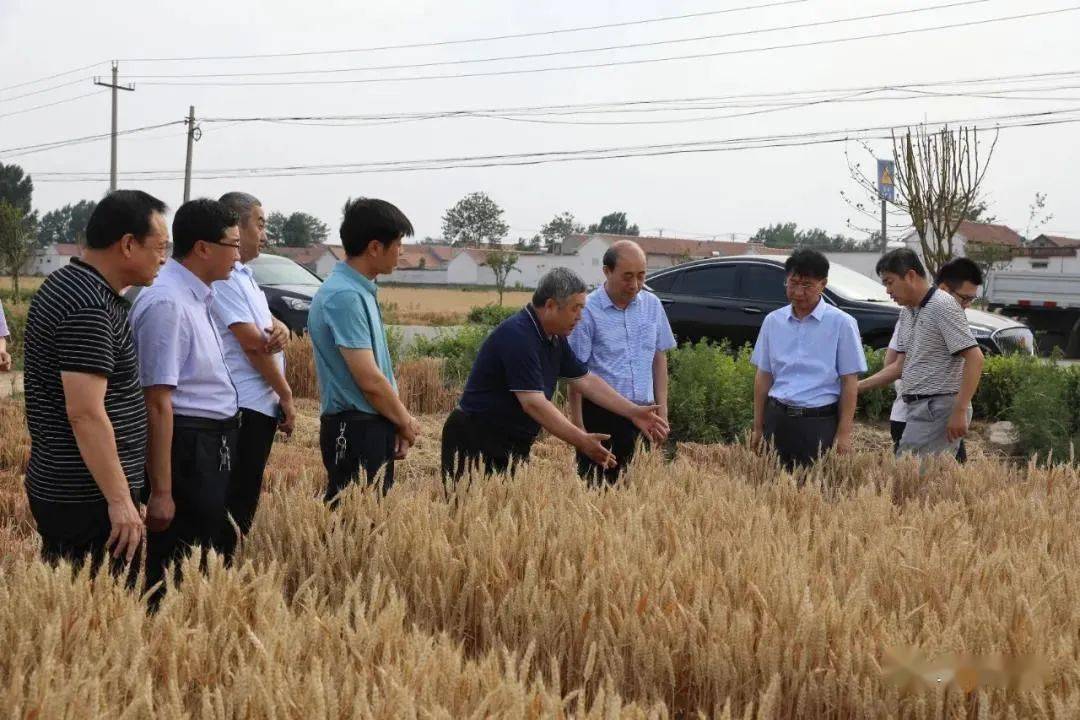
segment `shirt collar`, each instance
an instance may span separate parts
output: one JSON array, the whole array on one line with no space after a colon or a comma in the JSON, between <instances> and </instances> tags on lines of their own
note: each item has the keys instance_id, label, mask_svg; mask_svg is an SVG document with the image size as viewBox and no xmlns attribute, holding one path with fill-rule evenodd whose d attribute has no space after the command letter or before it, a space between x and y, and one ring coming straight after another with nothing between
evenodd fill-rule
<instances>
[{"instance_id":1,"label":"shirt collar","mask_svg":"<svg viewBox=\"0 0 1080 720\"><path fill-rule=\"evenodd\" d=\"M360 287L373 295L377 294L378 287L377 284L350 266L344 261L340 261L334 268L332 272L341 276L351 283Z\"/></svg>"},{"instance_id":2,"label":"shirt collar","mask_svg":"<svg viewBox=\"0 0 1080 720\"><path fill-rule=\"evenodd\" d=\"M606 288L606 285L600 285L598 295L602 310L603 309L615 308L621 310L625 310L637 303L641 293L639 292L628 304L626 308L619 308L612 300Z\"/></svg>"},{"instance_id":3,"label":"shirt collar","mask_svg":"<svg viewBox=\"0 0 1080 720\"><path fill-rule=\"evenodd\" d=\"M71 264L88 273L94 280L98 282L116 299L125 304L130 304L125 298L116 291L102 274L94 267L82 260L81 258L76 257L71 259Z\"/></svg>"},{"instance_id":4,"label":"shirt collar","mask_svg":"<svg viewBox=\"0 0 1080 720\"><path fill-rule=\"evenodd\" d=\"M548 336L544 333L542 325L535 310L531 304L527 304L524 309L524 311L528 316L532 322L540 339L543 341L553 345L557 342L555 336Z\"/></svg>"},{"instance_id":5,"label":"shirt collar","mask_svg":"<svg viewBox=\"0 0 1080 720\"><path fill-rule=\"evenodd\" d=\"M937 290L932 285L919 304L920 309L925 307L929 302L932 297Z\"/></svg>"},{"instance_id":6,"label":"shirt collar","mask_svg":"<svg viewBox=\"0 0 1080 720\"><path fill-rule=\"evenodd\" d=\"M185 266L174 258L169 258L163 271L167 271L175 278L179 285L187 289L200 302L209 303L212 299L213 292L211 287L198 278Z\"/></svg>"},{"instance_id":7,"label":"shirt collar","mask_svg":"<svg viewBox=\"0 0 1080 720\"><path fill-rule=\"evenodd\" d=\"M249 266L239 261L234 264L233 272L238 272L249 277L253 275L253 272Z\"/></svg>"},{"instance_id":8,"label":"shirt collar","mask_svg":"<svg viewBox=\"0 0 1080 720\"><path fill-rule=\"evenodd\" d=\"M822 320L826 311L826 303L824 297L821 297L815 307L807 317L812 317L819 322ZM798 318L794 315L793 306L789 304L783 308L785 319L798 321Z\"/></svg>"}]
</instances>

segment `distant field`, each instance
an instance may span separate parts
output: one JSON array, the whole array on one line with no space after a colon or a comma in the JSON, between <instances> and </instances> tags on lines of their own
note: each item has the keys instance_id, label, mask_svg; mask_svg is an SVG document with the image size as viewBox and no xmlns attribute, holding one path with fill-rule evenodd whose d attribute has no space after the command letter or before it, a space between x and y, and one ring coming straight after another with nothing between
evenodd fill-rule
<instances>
[{"instance_id":1,"label":"distant field","mask_svg":"<svg viewBox=\"0 0 1080 720\"><path fill-rule=\"evenodd\" d=\"M395 324L434 325L452 325L464 323L466 314L472 307L498 303L498 294L492 289L471 289L432 287L409 287L384 285L379 288L379 297L386 321ZM502 303L507 306L522 306L531 298L531 291L506 291Z\"/></svg>"},{"instance_id":2,"label":"distant field","mask_svg":"<svg viewBox=\"0 0 1080 720\"><path fill-rule=\"evenodd\" d=\"M19 280L20 290L24 292L34 290L40 287L45 278L33 276L20 276ZM0 276L0 289L8 290L12 289L12 278L9 276Z\"/></svg>"}]
</instances>

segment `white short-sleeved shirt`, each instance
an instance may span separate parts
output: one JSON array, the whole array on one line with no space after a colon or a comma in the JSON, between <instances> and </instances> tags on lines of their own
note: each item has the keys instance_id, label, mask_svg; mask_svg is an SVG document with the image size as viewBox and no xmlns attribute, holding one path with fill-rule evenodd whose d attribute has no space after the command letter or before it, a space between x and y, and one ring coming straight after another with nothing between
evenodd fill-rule
<instances>
[{"instance_id":1,"label":"white short-sleeved shirt","mask_svg":"<svg viewBox=\"0 0 1080 720\"><path fill-rule=\"evenodd\" d=\"M236 337L229 328L236 324L253 324L262 332L272 327L273 317L269 309L265 295L256 283L251 269L238 261L229 279L212 283L214 292L211 312L221 339L226 363L236 388L240 407L255 411L275 418L279 404L279 397L263 376L251 363ZM284 355L280 352L274 355L275 364L284 373Z\"/></svg>"},{"instance_id":2,"label":"white short-sleeved shirt","mask_svg":"<svg viewBox=\"0 0 1080 720\"><path fill-rule=\"evenodd\" d=\"M174 414L220 420L234 417L238 411L237 393L226 364L220 338L209 311L214 291L179 262L171 258L162 269L152 285L140 293L133 306L130 316L138 355L140 384L143 388L160 385L173 387L172 402Z\"/></svg>"},{"instance_id":3,"label":"white short-sleeved shirt","mask_svg":"<svg viewBox=\"0 0 1080 720\"><path fill-rule=\"evenodd\" d=\"M901 379L893 383L896 395L890 414L890 421L897 422L907 422L907 412L906 403L902 400L903 387ZM899 352L898 339L899 323L898 323L888 345L888 349Z\"/></svg>"}]
</instances>

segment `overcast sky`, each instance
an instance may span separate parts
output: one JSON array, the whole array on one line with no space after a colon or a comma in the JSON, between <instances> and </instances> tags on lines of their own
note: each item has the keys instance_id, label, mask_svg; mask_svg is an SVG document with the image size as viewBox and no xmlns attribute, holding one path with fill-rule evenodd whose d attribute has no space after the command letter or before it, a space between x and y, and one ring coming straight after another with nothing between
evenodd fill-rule
<instances>
[{"instance_id":1,"label":"overcast sky","mask_svg":"<svg viewBox=\"0 0 1080 720\"><path fill-rule=\"evenodd\" d=\"M1072 0L990 0L906 15L673 44L518 60L302 76L239 76L208 81L305 81L305 85L211 87L153 84L145 75L181 75L259 73L443 62L682 39L944 5L951 0L885 1L806 0L775 7L527 38L338 54L237 60L136 61L132 58L193 57L359 49L574 28L770 4L779 0L570 1L477 0L455 3L415 0L358 3L354 0L190 2L0 0L0 88L99 62L95 68L0 92L0 150L108 132L109 93L92 85L91 75L108 76L107 60L121 57L121 81L133 82L137 90L120 94L120 130L180 120L194 104L197 117L265 117L420 112L834 90L1078 70L1077 75L981 85L980 94L1020 89L1007 99L960 97L887 98L887 92L761 114L760 99L737 98L739 107L678 112L545 116L569 124L472 117L328 127L279 123L204 123L194 155L195 171L408 160L679 143L1074 109L1080 119L1080 11L943 30L814 46L567 71L396 82L313 84L328 80L398 78L540 68L745 50L929 27L1080 6ZM586 224L613 210L624 210L645 234L744 239L762 225L785 221L852 234L845 222L854 215L839 193L858 190L849 179L844 143L507 167L235 179L195 179L193 197L243 190L259 196L268 210L312 212L329 224L335 239L343 201L350 196L381 197L398 205L412 219L419 237L440 235L443 211L470 191L485 191L503 207L512 235L529 237L556 213L568 210ZM1076 176L1080 170L1079 123L1003 130L984 186L994 214L1023 233L1034 192L1045 192L1054 219L1043 229L1080 237ZM182 198L182 181L124 179L125 170L184 170L185 129L178 125L119 138L120 187L141 187L176 207ZM29 172L107 172L109 142L100 140L18 157L0 152L0 162L16 162ZM101 197L108 182L47 182L35 177L35 206L44 211L78 199ZM97 94L42 109L3 115L89 93ZM609 124L643 120L696 120L650 124ZM68 83L65 87L20 98L15 96ZM857 145L848 143L851 154L868 159ZM890 144L875 142L883 156Z\"/></svg>"}]
</instances>

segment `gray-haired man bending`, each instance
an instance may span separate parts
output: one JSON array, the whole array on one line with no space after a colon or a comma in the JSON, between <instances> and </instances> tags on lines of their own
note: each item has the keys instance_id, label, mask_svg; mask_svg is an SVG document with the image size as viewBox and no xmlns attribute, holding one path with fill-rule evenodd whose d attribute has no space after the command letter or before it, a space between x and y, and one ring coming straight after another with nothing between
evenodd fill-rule
<instances>
[{"instance_id":1,"label":"gray-haired man bending","mask_svg":"<svg viewBox=\"0 0 1080 720\"><path fill-rule=\"evenodd\" d=\"M580 318L586 299L586 286L576 274L565 268L554 268L541 278L530 304L500 324L482 344L457 409L449 415L442 432L442 470L444 478L457 479L470 468L482 468L485 473L506 471L517 462L527 460L541 427L580 450L602 468L613 467L616 457L602 443L610 438L606 435L587 432L571 423L551 401L559 376L568 380L586 399L633 422L647 436L662 441L669 429L657 405L640 406L621 396L577 359L566 340Z\"/></svg>"}]
</instances>

